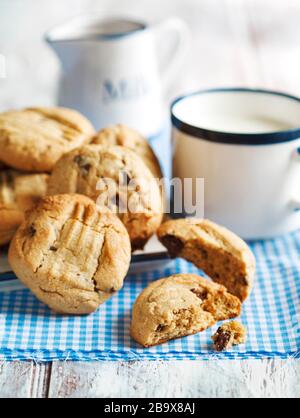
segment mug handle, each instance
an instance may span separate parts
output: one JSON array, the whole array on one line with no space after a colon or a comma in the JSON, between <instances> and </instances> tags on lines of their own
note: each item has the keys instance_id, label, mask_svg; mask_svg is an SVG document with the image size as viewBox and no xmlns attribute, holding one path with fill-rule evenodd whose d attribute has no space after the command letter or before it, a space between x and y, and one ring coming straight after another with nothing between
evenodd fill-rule
<instances>
[{"instance_id":1,"label":"mug handle","mask_svg":"<svg viewBox=\"0 0 300 418\"><path fill-rule=\"evenodd\" d=\"M299 212L300 210L300 199L294 198L290 201L290 206L292 211ZM300 162L300 147L295 151L294 156L294 161L299 164Z\"/></svg>"},{"instance_id":2,"label":"mug handle","mask_svg":"<svg viewBox=\"0 0 300 418\"><path fill-rule=\"evenodd\" d=\"M184 59L190 39L190 31L186 23L178 17L172 17L154 27L159 58L161 75L163 87L166 91L170 86L177 74Z\"/></svg>"}]
</instances>

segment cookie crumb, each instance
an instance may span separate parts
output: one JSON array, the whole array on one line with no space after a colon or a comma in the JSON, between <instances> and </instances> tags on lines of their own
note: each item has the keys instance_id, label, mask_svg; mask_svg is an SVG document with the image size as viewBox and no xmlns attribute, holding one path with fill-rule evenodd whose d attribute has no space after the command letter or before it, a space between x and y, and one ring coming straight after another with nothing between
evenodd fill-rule
<instances>
[{"instance_id":1,"label":"cookie crumb","mask_svg":"<svg viewBox=\"0 0 300 418\"><path fill-rule=\"evenodd\" d=\"M214 345L214 349L219 352L225 351L233 347L231 346L242 344L246 342L246 330L244 326L240 323L236 321L232 321L224 324L218 328L217 332L212 336L212 338Z\"/></svg>"}]
</instances>

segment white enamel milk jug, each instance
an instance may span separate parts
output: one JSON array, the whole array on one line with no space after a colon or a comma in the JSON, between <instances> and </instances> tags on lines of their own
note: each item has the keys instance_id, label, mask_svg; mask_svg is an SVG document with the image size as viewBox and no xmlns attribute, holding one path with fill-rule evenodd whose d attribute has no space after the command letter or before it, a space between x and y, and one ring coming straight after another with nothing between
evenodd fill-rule
<instances>
[{"instance_id":1,"label":"white enamel milk jug","mask_svg":"<svg viewBox=\"0 0 300 418\"><path fill-rule=\"evenodd\" d=\"M163 99L163 91L175 77L187 45L189 35L189 31L185 23L177 18L171 18L160 24L152 26L127 18L100 16L83 16L74 19L51 30L46 35L46 39L55 51L62 64L62 72L59 93L59 105L76 109L88 117L97 129L116 123L124 123L149 137L156 135L162 128L166 117Z\"/></svg>"}]
</instances>

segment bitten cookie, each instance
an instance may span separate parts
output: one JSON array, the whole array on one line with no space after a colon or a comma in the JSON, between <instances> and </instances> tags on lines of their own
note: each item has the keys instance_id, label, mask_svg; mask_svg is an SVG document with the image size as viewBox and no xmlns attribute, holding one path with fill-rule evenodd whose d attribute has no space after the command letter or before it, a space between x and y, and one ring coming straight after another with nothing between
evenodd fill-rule
<instances>
[{"instance_id":1,"label":"bitten cookie","mask_svg":"<svg viewBox=\"0 0 300 418\"><path fill-rule=\"evenodd\" d=\"M93 136L91 140L91 144L104 145L108 146L113 145L117 145L125 147L130 149L137 153L141 157L152 173L156 179L161 179L163 176L160 165L156 156L154 152L146 138L145 138L136 131L122 124L117 125L113 126L103 129Z\"/></svg>"},{"instance_id":2,"label":"bitten cookie","mask_svg":"<svg viewBox=\"0 0 300 418\"><path fill-rule=\"evenodd\" d=\"M101 213L97 208L94 202L85 196L77 195L58 195L51 197L44 198L33 211L27 213L26 218L14 237L9 249L9 261L17 277L43 302L56 312L67 314L88 314L94 311L117 291L121 289L130 264L131 254L130 242L127 231L119 219L111 213Z\"/></svg>"},{"instance_id":3,"label":"bitten cookie","mask_svg":"<svg viewBox=\"0 0 300 418\"><path fill-rule=\"evenodd\" d=\"M25 174L17 171L4 169L5 170L0 171L0 245L7 244L12 238L16 230L22 222L24 218L24 212L32 208L46 193L49 176L45 174Z\"/></svg>"},{"instance_id":4,"label":"bitten cookie","mask_svg":"<svg viewBox=\"0 0 300 418\"><path fill-rule=\"evenodd\" d=\"M240 323L236 321L231 321L233 322L226 323L219 327L216 333L212 337L214 345L214 349L217 351L225 351L231 348L235 345L244 344L246 341L247 333L245 327Z\"/></svg>"},{"instance_id":5,"label":"bitten cookie","mask_svg":"<svg viewBox=\"0 0 300 418\"><path fill-rule=\"evenodd\" d=\"M205 330L213 325L218 321L236 317L240 315L241 309L241 303L239 299L228 293L224 287L193 274L177 274L164 279L159 280L150 284L141 294L136 301L133 308L131 330L131 334L134 340L143 346L148 347L166 342L173 339L197 333Z\"/></svg>"},{"instance_id":6,"label":"bitten cookie","mask_svg":"<svg viewBox=\"0 0 300 418\"><path fill-rule=\"evenodd\" d=\"M198 219L187 218L185 219L173 220L165 223L159 228L158 233L159 240L167 248L169 253L172 258L181 257L191 262L215 281L225 286L229 292L236 296L243 302L249 295L253 286L255 271L255 259L253 254L245 242L237 236L228 230L210 221Z\"/></svg>"},{"instance_id":7,"label":"bitten cookie","mask_svg":"<svg viewBox=\"0 0 300 418\"><path fill-rule=\"evenodd\" d=\"M157 182L150 171L139 156L129 149L118 146L111 146L89 145L74 150L62 157L53 170L49 183L48 195L63 193L80 193L93 199L101 207L106 207L117 213L127 229L130 236L133 251L137 249L142 249L148 240L156 231L161 223L163 214L161 194Z\"/></svg>"},{"instance_id":8,"label":"bitten cookie","mask_svg":"<svg viewBox=\"0 0 300 418\"><path fill-rule=\"evenodd\" d=\"M93 127L87 119L79 113L73 110L62 108L28 108L30 109L8 111L0 114L0 160L9 166L20 170L34 172L50 172L57 161L63 154L83 144L95 132Z\"/></svg>"}]
</instances>

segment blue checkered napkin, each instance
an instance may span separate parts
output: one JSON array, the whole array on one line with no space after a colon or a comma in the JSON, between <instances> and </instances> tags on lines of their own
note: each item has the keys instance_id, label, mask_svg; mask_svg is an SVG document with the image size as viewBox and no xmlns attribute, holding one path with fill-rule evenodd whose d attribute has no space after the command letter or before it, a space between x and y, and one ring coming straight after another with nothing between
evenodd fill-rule
<instances>
[{"instance_id":1,"label":"blue checkered napkin","mask_svg":"<svg viewBox=\"0 0 300 418\"><path fill-rule=\"evenodd\" d=\"M15 291L0 294L0 360L33 359L37 361L64 360L127 360L184 359L239 358L243 359L273 357L287 358L292 356L300 357L300 232L276 240L254 243L252 247L257 259L258 274L254 291L244 306L242 321L248 328L248 344L236 347L228 353L215 354L212 350L210 337L217 326L197 335L172 341L163 345L148 349L141 349L130 337L129 332L131 307L138 294L153 280L180 272L196 273L197 269L182 260L177 260L166 269L127 277L124 289L106 303L94 314L87 317L65 317L54 315L27 290Z\"/></svg>"}]
</instances>

